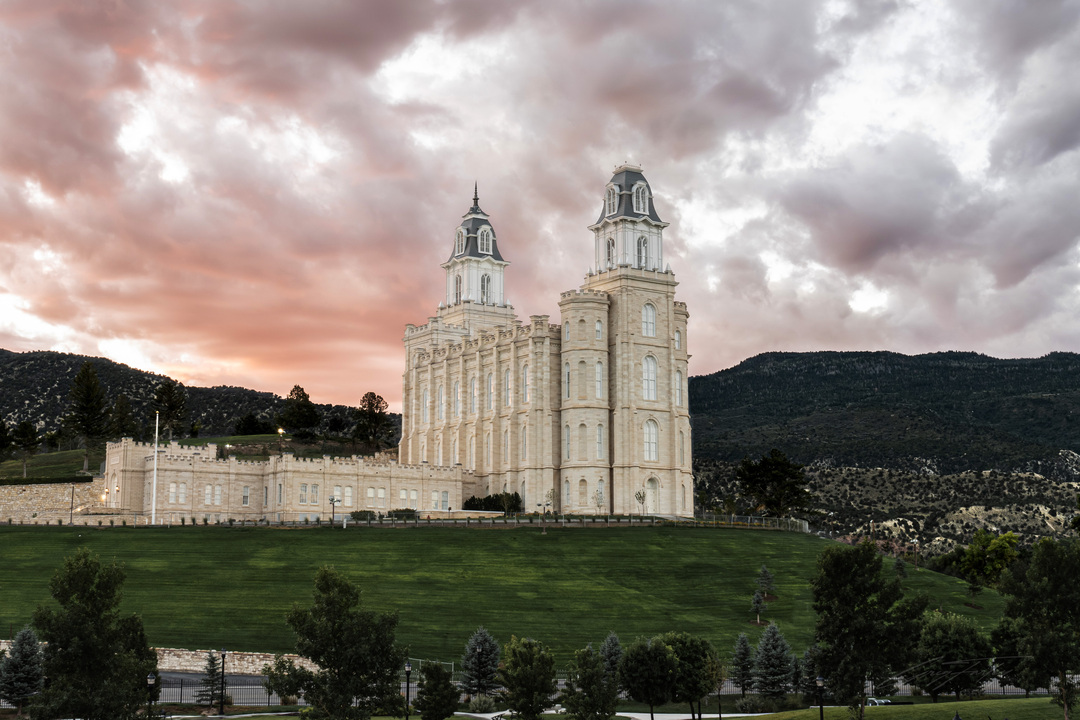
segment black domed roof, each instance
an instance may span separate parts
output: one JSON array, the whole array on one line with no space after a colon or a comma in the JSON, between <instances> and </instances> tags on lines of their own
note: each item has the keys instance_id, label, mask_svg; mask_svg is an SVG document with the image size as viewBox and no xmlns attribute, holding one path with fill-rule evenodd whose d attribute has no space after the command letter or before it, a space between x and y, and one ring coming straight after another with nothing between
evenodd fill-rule
<instances>
[{"instance_id":1,"label":"black domed roof","mask_svg":"<svg viewBox=\"0 0 1080 720\"><path fill-rule=\"evenodd\" d=\"M465 236L465 243L464 252L457 253L457 233L455 233L455 240L451 255L448 261L458 257L475 257L480 258L489 257L498 261L504 261L499 251L495 232L488 219L488 215L479 207L477 189L474 184L474 192L473 205L464 216L458 232L463 232ZM491 253L480 253L479 248L479 234L484 227L491 233L492 242Z\"/></svg>"},{"instance_id":2,"label":"black domed roof","mask_svg":"<svg viewBox=\"0 0 1080 720\"><path fill-rule=\"evenodd\" d=\"M633 165L624 164L616 169L609 183L617 187L618 197L616 211L610 215L606 213L606 203L602 204L601 213L596 223L600 223L607 218L629 217L636 219L648 218L657 223L662 223L656 212L652 195L651 187L642 173L641 168ZM632 192L634 187L642 182L648 189L647 212L634 212Z\"/></svg>"}]
</instances>

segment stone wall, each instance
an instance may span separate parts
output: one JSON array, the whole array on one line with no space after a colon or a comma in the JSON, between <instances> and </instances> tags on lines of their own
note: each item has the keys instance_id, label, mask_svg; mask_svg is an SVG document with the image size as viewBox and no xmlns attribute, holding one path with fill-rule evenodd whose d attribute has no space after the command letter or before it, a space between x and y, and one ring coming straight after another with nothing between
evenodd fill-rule
<instances>
[{"instance_id":1,"label":"stone wall","mask_svg":"<svg viewBox=\"0 0 1080 720\"><path fill-rule=\"evenodd\" d=\"M201 674L205 671L208 650L194 650L171 648L154 648L157 654L158 670L162 672L187 672ZM259 675L263 667L274 662L274 654L249 652L231 652L226 649L226 674ZM295 655L285 655L298 665L317 670L316 665L307 660Z\"/></svg>"},{"instance_id":2,"label":"stone wall","mask_svg":"<svg viewBox=\"0 0 1080 720\"><path fill-rule=\"evenodd\" d=\"M59 521L65 524L96 524L101 519L105 525L112 519L118 526L126 514L113 511L106 511L100 500L105 493L104 478L94 478L88 482L76 483L65 482L61 483L16 485L0 485L0 523L39 524L55 524Z\"/></svg>"}]
</instances>

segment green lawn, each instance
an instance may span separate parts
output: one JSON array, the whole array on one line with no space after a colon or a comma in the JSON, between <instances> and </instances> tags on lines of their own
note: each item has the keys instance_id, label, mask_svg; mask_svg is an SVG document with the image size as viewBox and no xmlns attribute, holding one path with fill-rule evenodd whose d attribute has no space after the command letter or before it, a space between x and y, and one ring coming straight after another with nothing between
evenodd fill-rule
<instances>
[{"instance_id":1,"label":"green lawn","mask_svg":"<svg viewBox=\"0 0 1080 720\"><path fill-rule=\"evenodd\" d=\"M27 480L23 480L22 459L14 459L0 462L0 484L20 484L44 481L53 482L75 478L83 467L85 453L81 450L65 451L39 454L30 458L27 463ZM104 451L91 451L89 461L89 470L95 474L104 458ZM79 481L89 481L89 476L78 476Z\"/></svg>"},{"instance_id":2,"label":"green lawn","mask_svg":"<svg viewBox=\"0 0 1080 720\"><path fill-rule=\"evenodd\" d=\"M293 602L309 603L315 568L331 563L363 587L366 608L400 612L399 639L410 646L411 656L455 661L474 628L484 624L501 643L514 634L535 637L555 649L560 663L588 642L598 643L613 629L623 641L672 629L705 635L726 653L742 631L755 641L761 629L751 624L750 600L760 565L764 562L776 577L777 596L762 617L776 622L798 653L809 643L814 620L808 583L818 552L829 542L812 536L781 532L672 527L539 530L538 526L517 529L411 528L292 529L223 527L121 528L0 526L0 634L7 635L27 621L34 606L49 601L47 582L64 557L85 543L105 559L116 558L127 567L124 608L141 614L153 645L265 651L289 650L292 637L282 618ZM979 596L981 611L966 607L965 582L922 570L910 573L907 585L930 594L932 606L973 616L988 631L1001 615L1002 599L989 589Z\"/></svg>"},{"instance_id":3,"label":"green lawn","mask_svg":"<svg viewBox=\"0 0 1080 720\"><path fill-rule=\"evenodd\" d=\"M1046 697L1028 699L1018 698L1003 698L987 700L956 702L940 702L936 704L926 704L866 707L867 720L951 720L956 712L965 720L1047 720L1063 717L1063 712ZM814 708L778 713L765 716L769 720L819 720L819 708ZM824 707L824 720L849 720L847 707Z\"/></svg>"}]
</instances>

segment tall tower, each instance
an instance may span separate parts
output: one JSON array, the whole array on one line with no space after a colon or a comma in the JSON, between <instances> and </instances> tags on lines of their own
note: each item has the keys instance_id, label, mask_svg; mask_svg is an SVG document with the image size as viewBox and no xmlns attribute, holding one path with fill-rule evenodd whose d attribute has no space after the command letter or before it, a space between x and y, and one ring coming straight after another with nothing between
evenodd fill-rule
<instances>
[{"instance_id":1,"label":"tall tower","mask_svg":"<svg viewBox=\"0 0 1080 720\"><path fill-rule=\"evenodd\" d=\"M472 330L509 324L514 317L513 308L505 303L504 270L509 263L500 254L495 233L488 216L479 206L477 190L474 184L473 205L463 217L463 221L456 230L453 248L449 258L442 266L446 272L445 298L439 309L439 316L444 323Z\"/></svg>"},{"instance_id":2,"label":"tall tower","mask_svg":"<svg viewBox=\"0 0 1080 720\"><path fill-rule=\"evenodd\" d=\"M593 225L596 267L587 277L581 292L603 294L607 301L605 336L607 351L606 403L610 418L610 511L621 514L640 512L680 515L693 513L693 496L690 447L690 426L687 402L687 310L685 304L675 300L676 281L670 267L664 266L663 229L668 226L656 214L651 187L638 166L624 165L617 167L605 190L601 215ZM638 491L643 491L644 507L637 501Z\"/></svg>"}]
</instances>

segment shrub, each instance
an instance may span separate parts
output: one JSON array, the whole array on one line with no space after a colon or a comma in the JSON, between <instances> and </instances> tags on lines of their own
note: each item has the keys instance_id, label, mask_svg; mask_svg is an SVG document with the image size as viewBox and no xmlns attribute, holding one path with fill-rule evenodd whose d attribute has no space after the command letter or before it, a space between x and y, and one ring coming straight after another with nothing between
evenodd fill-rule
<instances>
[{"instance_id":1,"label":"shrub","mask_svg":"<svg viewBox=\"0 0 1080 720\"><path fill-rule=\"evenodd\" d=\"M229 518L228 521L229 526L231 527L233 526L235 521L234 520L233 518Z\"/></svg>"},{"instance_id":2,"label":"shrub","mask_svg":"<svg viewBox=\"0 0 1080 720\"><path fill-rule=\"evenodd\" d=\"M376 517L374 511L368 510L352 511L350 514L351 519L357 522L376 520Z\"/></svg>"},{"instance_id":3,"label":"shrub","mask_svg":"<svg viewBox=\"0 0 1080 720\"><path fill-rule=\"evenodd\" d=\"M182 526L186 524L186 519L183 517L181 517L180 520Z\"/></svg>"},{"instance_id":4,"label":"shrub","mask_svg":"<svg viewBox=\"0 0 1080 720\"><path fill-rule=\"evenodd\" d=\"M485 695L479 695L472 698L468 706L469 712L474 713L491 713L495 711L496 707L495 701L492 697Z\"/></svg>"},{"instance_id":5,"label":"shrub","mask_svg":"<svg viewBox=\"0 0 1080 720\"><path fill-rule=\"evenodd\" d=\"M389 512L388 515L393 518L400 520L414 520L417 515L417 511L413 509L394 509Z\"/></svg>"},{"instance_id":6,"label":"shrub","mask_svg":"<svg viewBox=\"0 0 1080 720\"><path fill-rule=\"evenodd\" d=\"M111 518L110 518L109 522L111 527L115 526L115 520Z\"/></svg>"}]
</instances>

